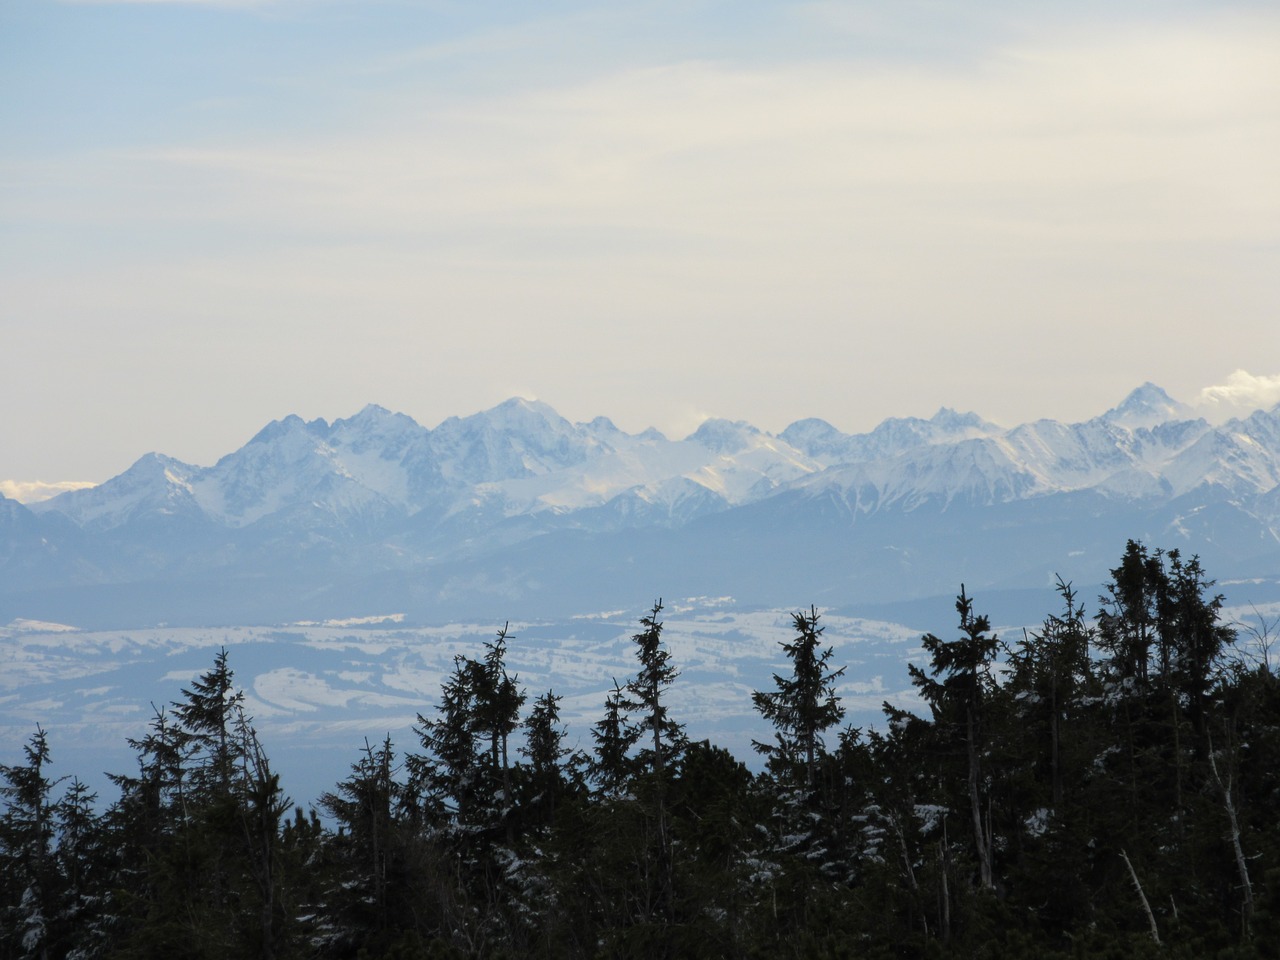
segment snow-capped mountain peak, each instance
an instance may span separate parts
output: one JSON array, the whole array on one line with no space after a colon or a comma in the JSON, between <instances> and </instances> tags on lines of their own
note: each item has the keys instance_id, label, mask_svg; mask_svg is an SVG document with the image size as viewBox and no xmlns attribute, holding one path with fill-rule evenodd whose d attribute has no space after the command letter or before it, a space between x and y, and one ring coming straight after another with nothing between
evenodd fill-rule
<instances>
[{"instance_id":1,"label":"snow-capped mountain peak","mask_svg":"<svg viewBox=\"0 0 1280 960\"><path fill-rule=\"evenodd\" d=\"M38 514L56 510L86 529L101 531L110 530L150 514L169 515L198 512L192 493L192 480L199 475L199 468L153 451L141 457L123 473L97 486L69 491L51 499L31 505L32 511Z\"/></svg>"},{"instance_id":2,"label":"snow-capped mountain peak","mask_svg":"<svg viewBox=\"0 0 1280 960\"><path fill-rule=\"evenodd\" d=\"M1146 382L1127 395L1121 403L1101 415L1100 419L1112 424L1132 429L1149 428L1172 421L1196 419L1193 411L1186 405L1173 399L1160 387L1150 382Z\"/></svg>"},{"instance_id":3,"label":"snow-capped mountain peak","mask_svg":"<svg viewBox=\"0 0 1280 960\"><path fill-rule=\"evenodd\" d=\"M709 418L702 423L688 439L716 453L724 455L741 451L749 446L753 437L760 435L761 431L743 421L732 421L721 418Z\"/></svg>"},{"instance_id":4,"label":"snow-capped mountain peak","mask_svg":"<svg viewBox=\"0 0 1280 960\"><path fill-rule=\"evenodd\" d=\"M944 405L927 421L942 433L957 437L971 438L981 436L989 436L999 432L1001 428L972 412L959 412Z\"/></svg>"},{"instance_id":5,"label":"snow-capped mountain peak","mask_svg":"<svg viewBox=\"0 0 1280 960\"><path fill-rule=\"evenodd\" d=\"M738 420L709 420L686 439L672 440L655 430L629 435L604 417L572 424L543 402L519 399L430 428L375 404L331 423L288 416L267 425L240 448L205 469L150 453L117 478L26 507L0 501L0 601L22 589L59 597L87 584L147 584L156 609L169 609L173 583L220 580L227 596L251 593L260 612L310 604L312 596L357 596L366 582L424 598L425 609L452 596L473 605L593 584L611 590L695 579L717 595L738 591L747 573L753 590L809 590L815 582L837 591L885 589L898 574L943 591L967 571L947 551L958 548L989 582L1038 576L1051 583L1057 559L1030 560L1037 542L1065 557L1111 557L1117 536L1152 537L1169 546L1229 545L1240 557L1280 556L1280 407L1216 427L1192 418L1161 389L1146 383L1107 415L1076 424L1042 420L1007 429L945 407L929 418L889 418L868 433L847 435L823 419L798 420L777 436ZM86 603L101 604L106 593L85 593Z\"/></svg>"},{"instance_id":6,"label":"snow-capped mountain peak","mask_svg":"<svg viewBox=\"0 0 1280 960\"><path fill-rule=\"evenodd\" d=\"M853 514L977 507L1087 490L1112 502L1154 503L1203 488L1237 499L1268 496L1280 475L1280 409L1214 428L1201 419L1175 419L1186 411L1157 386L1145 383L1106 415L1075 425L1045 419L1006 430L972 414L944 407L929 418L888 418L867 434L845 434L823 419L798 420L776 437L743 421L710 418L685 440L671 440L654 430L629 435L604 417L572 424L544 402L515 398L471 416L448 418L432 431L408 416L373 404L332 424L291 415L272 422L212 467L199 468L152 453L109 482L32 505L36 514L55 512L86 531L115 530L149 518L162 525L175 516L225 531L264 530L261 536L314 538L385 537L379 548L411 556L406 536L448 550L456 538L471 544L490 536L522 539L561 526L587 531L653 522L670 527L789 493L801 498L834 497Z\"/></svg>"}]
</instances>

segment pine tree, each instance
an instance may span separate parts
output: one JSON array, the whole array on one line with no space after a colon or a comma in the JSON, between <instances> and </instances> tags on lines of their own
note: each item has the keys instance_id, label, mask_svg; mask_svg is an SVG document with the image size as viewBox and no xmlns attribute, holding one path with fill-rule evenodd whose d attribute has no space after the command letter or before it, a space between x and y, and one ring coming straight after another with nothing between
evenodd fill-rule
<instances>
[{"instance_id":1,"label":"pine tree","mask_svg":"<svg viewBox=\"0 0 1280 960\"><path fill-rule=\"evenodd\" d=\"M1123 686L1144 689L1149 681L1152 652L1157 643L1157 621L1158 609L1167 584L1162 565L1162 553L1158 550L1153 556L1140 542L1129 540L1119 566L1110 571L1112 577L1101 600L1103 607L1098 616L1099 635L1098 646L1106 656L1105 664L1112 679ZM1166 649L1157 653L1157 666L1167 674L1169 658Z\"/></svg>"},{"instance_id":2,"label":"pine tree","mask_svg":"<svg viewBox=\"0 0 1280 960\"><path fill-rule=\"evenodd\" d=\"M241 744L237 743L234 733L236 716L244 701L244 693L235 689L226 649L222 648L215 657L213 668L193 680L191 689L182 689L183 699L172 704L174 713L184 746L195 758L191 779L193 788L211 800L224 800L230 796L238 762L242 759Z\"/></svg>"},{"instance_id":3,"label":"pine tree","mask_svg":"<svg viewBox=\"0 0 1280 960\"><path fill-rule=\"evenodd\" d=\"M640 666L636 676L626 684L626 697L622 704L628 715L628 731L639 750L636 760L638 768L661 784L679 758L685 742L683 725L671 720L664 696L667 689L680 674L670 663L670 654L661 640L663 625L658 617L662 610L662 601L658 599L649 614L641 618L642 631L632 637Z\"/></svg>"},{"instance_id":4,"label":"pine tree","mask_svg":"<svg viewBox=\"0 0 1280 960\"><path fill-rule=\"evenodd\" d=\"M1010 695L1018 699L1015 734L1022 737L1035 736L1044 738L1032 748L1033 752L1048 747L1049 802L1053 809L1062 810L1066 785L1064 746L1064 730L1078 712L1083 698L1094 694L1090 650L1095 634L1086 624L1083 605L1076 602L1076 595L1071 585L1058 578L1056 588L1064 604L1064 612L1047 617L1040 632L1026 635L1009 656L1010 674L1008 685Z\"/></svg>"},{"instance_id":5,"label":"pine tree","mask_svg":"<svg viewBox=\"0 0 1280 960\"><path fill-rule=\"evenodd\" d=\"M1199 756L1207 756L1207 731L1206 716L1210 691L1220 678L1224 654L1235 642L1235 630L1219 621L1224 597L1219 594L1208 596L1207 592L1214 586L1214 581L1207 579L1197 556L1183 562L1179 551L1170 549L1165 618L1171 636L1166 644L1170 651L1170 678L1186 704Z\"/></svg>"},{"instance_id":6,"label":"pine tree","mask_svg":"<svg viewBox=\"0 0 1280 960\"><path fill-rule=\"evenodd\" d=\"M480 760L478 756L475 716L475 684L478 672L476 662L457 655L452 673L443 683L435 717L430 719L419 713L416 731L426 753L408 755L405 760L415 789L422 793L429 814L446 821L467 822L472 819L478 788L477 782Z\"/></svg>"},{"instance_id":7,"label":"pine tree","mask_svg":"<svg viewBox=\"0 0 1280 960\"><path fill-rule=\"evenodd\" d=\"M147 736L130 742L139 755L138 776L113 776L122 796L108 813L108 827L124 855L117 866L118 916L112 931L121 953L128 956L178 951L192 957L228 955L244 951L270 959L282 951L285 932L279 897L283 880L278 869L277 843L281 819L288 806L251 722L243 711L243 694L235 688L225 648L217 654L212 668L197 677L168 713L158 709Z\"/></svg>"},{"instance_id":8,"label":"pine tree","mask_svg":"<svg viewBox=\"0 0 1280 960\"><path fill-rule=\"evenodd\" d=\"M244 845L243 855L251 885L242 901L246 908L254 898L257 902L257 927L246 917L247 937L257 955L266 960L275 960L285 936L285 919L281 898L284 879L281 866L280 836L282 821L293 803L282 792L278 775L274 773L256 730L237 702L233 726L240 766L236 781L237 804Z\"/></svg>"},{"instance_id":9,"label":"pine tree","mask_svg":"<svg viewBox=\"0 0 1280 960\"><path fill-rule=\"evenodd\" d=\"M320 806L339 824L339 834L328 844L338 867L326 896L326 911L333 926L326 936L334 948L348 949L384 947L398 939L414 910L413 883L409 875L415 831L411 791L397 779L399 769L389 734L377 748L366 740L363 752L346 779L320 798Z\"/></svg>"},{"instance_id":10,"label":"pine tree","mask_svg":"<svg viewBox=\"0 0 1280 960\"><path fill-rule=\"evenodd\" d=\"M513 800L508 750L510 736L519 726L519 712L526 699L526 693L520 688L518 678L508 674L505 664L509 623L498 631L496 639L485 644L485 656L473 669L474 726L478 735L489 740L488 778L490 782L488 793L502 807L508 807Z\"/></svg>"},{"instance_id":11,"label":"pine tree","mask_svg":"<svg viewBox=\"0 0 1280 960\"><path fill-rule=\"evenodd\" d=\"M494 641L485 643L485 655L480 661L463 656L455 657L453 674L443 683L436 718L419 717L418 733L426 755L410 755L406 761L414 777L441 813L451 814L456 825L468 830L491 830L508 815L513 798L509 746L510 737L520 724L519 712L527 697L517 678L508 673L505 662L508 634L504 625Z\"/></svg>"},{"instance_id":12,"label":"pine tree","mask_svg":"<svg viewBox=\"0 0 1280 960\"><path fill-rule=\"evenodd\" d=\"M640 669L626 687L626 697L621 705L628 711L627 737L639 747L635 762L653 825L655 842L654 869L657 880L653 914L669 924L675 916L675 870L670 817L667 801L668 781L675 773L686 743L683 725L671 719L665 699L666 690L679 675L661 638L663 625L659 618L663 603L658 599L649 614L641 618L642 631L632 636Z\"/></svg>"},{"instance_id":13,"label":"pine tree","mask_svg":"<svg viewBox=\"0 0 1280 960\"><path fill-rule=\"evenodd\" d=\"M592 738L596 748L586 763L589 775L605 796L616 798L620 796L632 772L630 752L638 732L629 728L626 721L625 692L615 679L611 690L605 701L605 715L592 727Z\"/></svg>"},{"instance_id":14,"label":"pine tree","mask_svg":"<svg viewBox=\"0 0 1280 960\"><path fill-rule=\"evenodd\" d=\"M109 857L103 843L105 833L101 819L95 812L96 793L76 777L54 808L57 837L55 854L60 879L61 893L57 916L58 925L62 932L62 948L70 956L90 957L100 953L108 940L109 896Z\"/></svg>"},{"instance_id":15,"label":"pine tree","mask_svg":"<svg viewBox=\"0 0 1280 960\"><path fill-rule=\"evenodd\" d=\"M54 856L55 811L52 793L56 783L45 774L51 756L46 733L38 727L23 748L26 763L0 766L0 795L6 804L0 818L0 905L4 910L0 935L5 954L17 957L49 958L56 935L52 922L60 892Z\"/></svg>"},{"instance_id":16,"label":"pine tree","mask_svg":"<svg viewBox=\"0 0 1280 960\"><path fill-rule=\"evenodd\" d=\"M908 667L912 681L931 708L935 726L947 738L957 737L963 746L966 762L966 794L969 801L974 849L978 862L981 888L993 888L992 841L986 810L986 790L982 759L986 743L984 724L986 703L994 685L992 671L999 640L989 633L989 619L984 615L974 615L972 602L963 586L955 604L960 620L961 637L954 641L943 641L931 634L924 636L920 644L930 656L930 675L913 664Z\"/></svg>"},{"instance_id":17,"label":"pine tree","mask_svg":"<svg viewBox=\"0 0 1280 960\"><path fill-rule=\"evenodd\" d=\"M768 757L771 771L783 779L793 779L796 767L803 769L803 782L807 788L813 788L817 761L823 746L822 734L843 719L844 711L835 692L835 681L846 672L844 667L833 670L828 667L834 648L822 648L820 641L824 628L818 626L819 615L813 606L808 613L793 613L793 625L798 635L794 640L779 643L792 665L791 676L772 675L777 689L772 692L755 692L752 696L753 706L777 730L775 745L753 742L753 746Z\"/></svg>"},{"instance_id":18,"label":"pine tree","mask_svg":"<svg viewBox=\"0 0 1280 960\"><path fill-rule=\"evenodd\" d=\"M564 787L562 763L569 752L564 745L565 732L560 725L559 697L549 690L537 699L525 723L526 743L521 752L529 761L528 780L533 793L528 803L538 809L540 821L550 825L554 824L556 803Z\"/></svg>"}]
</instances>

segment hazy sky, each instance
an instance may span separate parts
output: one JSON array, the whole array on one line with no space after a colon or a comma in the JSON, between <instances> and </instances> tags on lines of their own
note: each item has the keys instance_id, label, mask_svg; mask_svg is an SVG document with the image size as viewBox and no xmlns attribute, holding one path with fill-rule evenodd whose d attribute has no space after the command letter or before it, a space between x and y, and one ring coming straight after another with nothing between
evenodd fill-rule
<instances>
[{"instance_id":1,"label":"hazy sky","mask_svg":"<svg viewBox=\"0 0 1280 960\"><path fill-rule=\"evenodd\" d=\"M608 414L624 429L686 434L707 414L747 420L774 432L803 416L820 416L849 432L952 405L1009 425L1033 418L1087 419L1149 379L1190 403L1215 384L1267 405L1280 399L1280 19L1275 2L699 2L413 2L409 0L206 0L202 2L0 2L0 479L105 480L151 449L207 465L286 413L334 419L375 401L431 425L521 395L542 398L572 420Z\"/></svg>"}]
</instances>

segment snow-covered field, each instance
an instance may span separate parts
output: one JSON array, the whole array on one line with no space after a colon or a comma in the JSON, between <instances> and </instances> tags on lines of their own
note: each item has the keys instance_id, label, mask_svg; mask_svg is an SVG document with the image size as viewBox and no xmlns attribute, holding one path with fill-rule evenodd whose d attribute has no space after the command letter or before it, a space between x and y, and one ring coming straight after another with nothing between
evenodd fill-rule
<instances>
[{"instance_id":1,"label":"snow-covered field","mask_svg":"<svg viewBox=\"0 0 1280 960\"><path fill-rule=\"evenodd\" d=\"M40 724L49 734L54 763L51 776L77 775L107 799L114 795L104 773L133 773L137 760L125 741L143 734L156 709L180 698L192 679L210 667L218 650L225 647L248 709L290 796L309 803L344 776L365 742L390 736L400 752L417 748L413 728L418 714L433 715L441 684L457 655L480 657L502 623L409 626L390 616L352 621L224 628L165 628L92 632L56 624L16 621L0 629L0 763L18 762L22 744ZM773 689L771 673L787 670L779 643L794 637L789 610L736 610L727 599L696 598L669 603L663 613L664 637L681 675L669 692L672 712L694 739L708 738L754 764L751 738L766 739L770 733L751 708L751 691ZM532 699L549 689L559 695L570 742L585 747L613 682L625 683L635 666L632 638L644 609L588 614L554 622L511 622L508 664ZM848 666L838 685L852 725L879 723L881 702L914 703L905 664L920 657L920 629L872 620L824 615L825 642L834 648L833 664Z\"/></svg>"}]
</instances>

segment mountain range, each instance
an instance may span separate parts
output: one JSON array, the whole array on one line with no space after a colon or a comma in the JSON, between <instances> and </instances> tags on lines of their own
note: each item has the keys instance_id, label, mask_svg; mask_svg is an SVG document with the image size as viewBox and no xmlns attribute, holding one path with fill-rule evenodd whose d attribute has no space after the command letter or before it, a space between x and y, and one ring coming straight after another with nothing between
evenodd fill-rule
<instances>
[{"instance_id":1,"label":"mountain range","mask_svg":"<svg viewBox=\"0 0 1280 960\"><path fill-rule=\"evenodd\" d=\"M1009 428L945 408L929 419L893 417L866 434L845 434L821 419L800 420L774 436L741 421L710 419L681 441L654 431L626 434L605 417L573 424L544 403L520 399L430 428L375 405L332 423L286 416L207 468L149 453L116 478L27 506L0 495L0 623L25 618L89 625L256 623L395 612L421 619L556 615L662 595L725 596L759 606L875 604L946 593L962 583L991 590L1047 586L1056 577L1101 583L1130 538L1199 555L1218 577L1270 577L1280 571L1280 406L1213 426L1148 382L1101 416L1078 424L1041 420Z\"/></svg>"}]
</instances>

